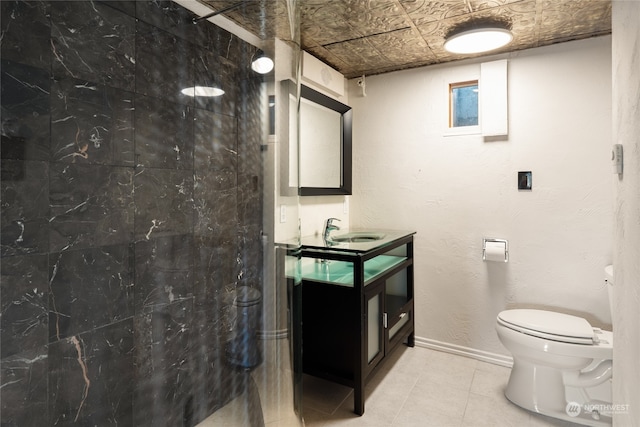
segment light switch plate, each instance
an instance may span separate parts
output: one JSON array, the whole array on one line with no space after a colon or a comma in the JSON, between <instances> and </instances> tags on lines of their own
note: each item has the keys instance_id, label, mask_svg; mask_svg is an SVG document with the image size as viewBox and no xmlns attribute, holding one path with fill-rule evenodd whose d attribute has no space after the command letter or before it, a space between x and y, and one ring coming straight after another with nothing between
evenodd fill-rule
<instances>
[{"instance_id":1,"label":"light switch plate","mask_svg":"<svg viewBox=\"0 0 640 427\"><path fill-rule=\"evenodd\" d=\"M530 171L519 171L518 174L518 190L532 190L532 172Z\"/></svg>"}]
</instances>

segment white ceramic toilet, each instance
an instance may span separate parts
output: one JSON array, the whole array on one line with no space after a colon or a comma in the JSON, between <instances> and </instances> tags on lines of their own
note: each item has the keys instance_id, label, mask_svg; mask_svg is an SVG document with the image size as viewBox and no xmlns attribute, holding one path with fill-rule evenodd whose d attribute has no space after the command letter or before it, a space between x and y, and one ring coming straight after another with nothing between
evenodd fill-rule
<instances>
[{"instance_id":1,"label":"white ceramic toilet","mask_svg":"<svg viewBox=\"0 0 640 427\"><path fill-rule=\"evenodd\" d=\"M505 394L510 401L526 409L552 417L591 426L610 426L611 422L612 389L611 385L613 342L612 332L594 328L583 318L545 310L523 309L504 310L498 314L496 328L499 339L512 354L514 362ZM605 273L611 309L613 281L613 266L606 266Z\"/></svg>"}]
</instances>

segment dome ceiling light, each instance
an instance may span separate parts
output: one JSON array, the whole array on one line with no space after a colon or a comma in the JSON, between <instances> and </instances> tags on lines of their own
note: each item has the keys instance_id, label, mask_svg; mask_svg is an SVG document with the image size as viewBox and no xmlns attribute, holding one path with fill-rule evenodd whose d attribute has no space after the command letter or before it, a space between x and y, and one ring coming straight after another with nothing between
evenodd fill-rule
<instances>
[{"instance_id":1,"label":"dome ceiling light","mask_svg":"<svg viewBox=\"0 0 640 427\"><path fill-rule=\"evenodd\" d=\"M500 17L487 16L481 17L477 16L466 21L461 22L449 29L445 37L444 47L448 52L456 54L474 54L492 51L508 45L514 39L511 30L512 26L508 19ZM469 1L465 0L470 14L475 14L476 12Z\"/></svg>"},{"instance_id":2,"label":"dome ceiling light","mask_svg":"<svg viewBox=\"0 0 640 427\"><path fill-rule=\"evenodd\" d=\"M491 51L507 45L513 40L513 36L511 32L503 28L491 27L486 27L459 32L447 37L443 47L449 52L459 54L471 54Z\"/></svg>"}]
</instances>

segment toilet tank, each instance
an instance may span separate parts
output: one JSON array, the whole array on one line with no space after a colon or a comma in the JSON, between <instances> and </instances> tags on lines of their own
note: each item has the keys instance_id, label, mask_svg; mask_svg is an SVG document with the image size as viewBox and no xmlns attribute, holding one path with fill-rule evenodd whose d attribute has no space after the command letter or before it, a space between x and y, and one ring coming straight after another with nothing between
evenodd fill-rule
<instances>
[{"instance_id":1,"label":"toilet tank","mask_svg":"<svg viewBox=\"0 0 640 427\"><path fill-rule=\"evenodd\" d=\"M613 293L614 277L613 265L609 265L604 268L605 276L605 280L607 287L608 296L611 316L613 317Z\"/></svg>"}]
</instances>

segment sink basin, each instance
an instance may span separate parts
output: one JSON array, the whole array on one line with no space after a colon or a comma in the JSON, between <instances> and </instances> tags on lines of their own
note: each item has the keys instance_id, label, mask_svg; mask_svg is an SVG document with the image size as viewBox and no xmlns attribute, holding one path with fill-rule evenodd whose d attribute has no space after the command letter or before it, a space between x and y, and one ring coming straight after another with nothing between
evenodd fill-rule
<instances>
[{"instance_id":1,"label":"sink basin","mask_svg":"<svg viewBox=\"0 0 640 427\"><path fill-rule=\"evenodd\" d=\"M380 240L385 237L385 233L375 232L360 231L356 232L351 232L331 237L330 240L337 242L368 242Z\"/></svg>"}]
</instances>

